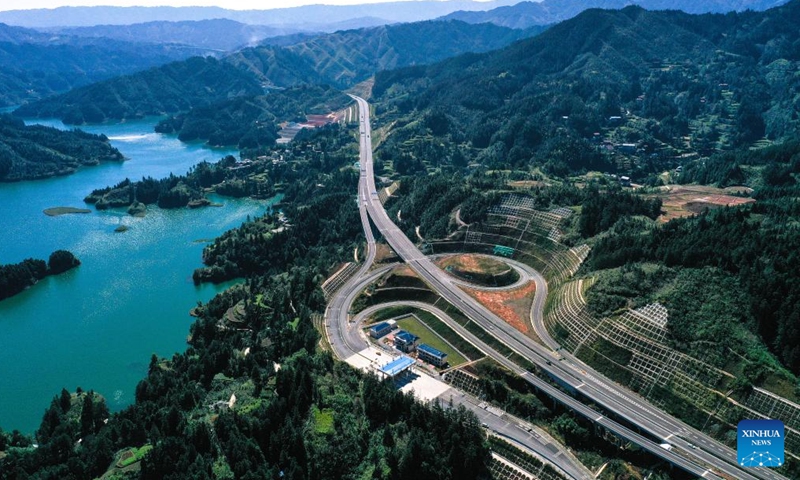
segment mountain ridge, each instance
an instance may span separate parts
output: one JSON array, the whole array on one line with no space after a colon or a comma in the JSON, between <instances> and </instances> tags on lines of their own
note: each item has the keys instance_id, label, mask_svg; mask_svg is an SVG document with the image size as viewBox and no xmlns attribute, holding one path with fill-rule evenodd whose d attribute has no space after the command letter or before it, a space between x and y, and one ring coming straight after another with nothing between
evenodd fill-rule
<instances>
[{"instance_id":1,"label":"mountain ridge","mask_svg":"<svg viewBox=\"0 0 800 480\"><path fill-rule=\"evenodd\" d=\"M56 34L49 34L27 29L0 24L0 106L19 104L120 75L128 74L195 55L207 54L209 50L173 44L158 45L134 43L110 39L81 38Z\"/></svg>"},{"instance_id":2,"label":"mountain ridge","mask_svg":"<svg viewBox=\"0 0 800 480\"><path fill-rule=\"evenodd\" d=\"M283 35L298 33L297 29L244 24L233 20L225 19L211 19L207 20L170 22L166 21L157 21L127 25L97 25L89 27L73 27L53 28L47 30L58 34L84 38L108 38L135 43L176 43L217 50L231 51L241 47L255 45L266 38Z\"/></svg>"},{"instance_id":3,"label":"mountain ridge","mask_svg":"<svg viewBox=\"0 0 800 480\"><path fill-rule=\"evenodd\" d=\"M170 74L175 65L162 67L164 79L158 69L85 87L51 98L25 105L17 113L22 116L59 117L69 123L127 118L140 115L173 113L236 96L240 91L252 96L262 93L254 90L256 84L283 87L305 84L327 84L339 88L346 88L366 79L378 70L435 61L470 50L485 51L500 47L536 32L515 30L489 24L471 25L461 22L428 22L422 22L340 32L319 36L286 47L266 46L245 49L230 56L214 67L224 75L234 75L242 80L247 77L248 88L224 92L224 87L219 82L213 92L204 92L201 83L194 83L191 92L182 92L179 80ZM162 79L171 88L161 88ZM96 113L87 117L86 109ZM153 102L141 100L159 98ZM187 96L193 99L185 102Z\"/></svg>"},{"instance_id":4,"label":"mountain ridge","mask_svg":"<svg viewBox=\"0 0 800 480\"><path fill-rule=\"evenodd\" d=\"M620 9L632 5L637 5L649 10L678 10L693 14L712 13L724 13L732 11L756 10L761 11L784 4L787 0L619 0L543 0L539 2L525 1L509 6L503 6L486 11L456 11L441 18L458 20L470 23L491 23L512 28L528 28L535 25L547 25L563 21L573 17L585 10L594 8L611 9Z\"/></svg>"}]
</instances>

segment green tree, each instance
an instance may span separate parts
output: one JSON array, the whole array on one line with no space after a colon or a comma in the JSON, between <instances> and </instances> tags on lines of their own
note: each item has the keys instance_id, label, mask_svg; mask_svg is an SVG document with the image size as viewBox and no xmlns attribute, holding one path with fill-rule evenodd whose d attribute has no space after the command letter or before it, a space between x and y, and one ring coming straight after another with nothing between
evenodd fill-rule
<instances>
[{"instance_id":1,"label":"green tree","mask_svg":"<svg viewBox=\"0 0 800 480\"><path fill-rule=\"evenodd\" d=\"M89 393L85 395L83 400L80 418L80 432L82 439L94 433L94 409L93 392L90 391Z\"/></svg>"},{"instance_id":2,"label":"green tree","mask_svg":"<svg viewBox=\"0 0 800 480\"><path fill-rule=\"evenodd\" d=\"M80 261L70 252L65 250L57 250L50 255L48 262L48 268L51 274L58 274L80 265Z\"/></svg>"},{"instance_id":3,"label":"green tree","mask_svg":"<svg viewBox=\"0 0 800 480\"><path fill-rule=\"evenodd\" d=\"M71 394L64 388L62 388L60 399L60 404L62 412L65 414L68 412L71 406Z\"/></svg>"}]
</instances>

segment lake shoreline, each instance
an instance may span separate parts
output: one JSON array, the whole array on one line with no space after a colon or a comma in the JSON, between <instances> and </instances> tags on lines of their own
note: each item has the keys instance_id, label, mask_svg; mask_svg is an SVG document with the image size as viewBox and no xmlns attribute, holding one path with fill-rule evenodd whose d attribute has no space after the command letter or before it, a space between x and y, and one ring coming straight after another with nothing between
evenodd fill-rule
<instances>
[{"instance_id":1,"label":"lake shoreline","mask_svg":"<svg viewBox=\"0 0 800 480\"><path fill-rule=\"evenodd\" d=\"M0 426L6 431L17 429L30 435L39 427L45 408L62 387L92 389L104 395L112 412L121 410L134 401L136 386L146 374L146 361L154 353L165 358L186 349L186 337L192 318L186 312L199 302L208 302L213 296L239 281L218 285L193 285L191 274L202 265L202 243L195 243L194 239L213 239L250 217L262 215L270 202L207 195L213 203L223 203L224 207L168 210L150 207L145 218L129 217L124 208L97 212L83 202L86 193L106 185L115 185L124 179L165 178L171 174L182 175L202 161L215 162L227 155L238 155L237 151L205 148L195 144L185 144L172 137L152 133L153 121L132 121L125 124L81 127L88 132L126 139L110 141L129 159L123 162L103 162L90 168L80 168L72 175L41 180L0 183L0 202L6 209L0 219L0 264L16 264L27 258L45 258L56 249L72 250L84 264L64 275L51 276L19 294L0 302L0 336L3 340L0 363L7 366L0 381ZM92 215L68 214L51 217L42 213L45 209L69 206L90 208ZM121 224L130 227L125 233L114 232Z\"/></svg>"}]
</instances>

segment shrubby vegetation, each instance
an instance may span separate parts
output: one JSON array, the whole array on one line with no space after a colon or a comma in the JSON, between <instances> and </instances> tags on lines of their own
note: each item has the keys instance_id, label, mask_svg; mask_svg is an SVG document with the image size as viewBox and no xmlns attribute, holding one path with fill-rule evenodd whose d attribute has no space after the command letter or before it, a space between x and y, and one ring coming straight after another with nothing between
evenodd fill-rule
<instances>
[{"instance_id":1,"label":"shrubby vegetation","mask_svg":"<svg viewBox=\"0 0 800 480\"><path fill-rule=\"evenodd\" d=\"M794 46L800 37L789 19L797 15L800 4L793 2L765 12L732 13L727 15L690 15L676 11L649 12L633 6L619 11L589 10L540 34L488 55L465 55L430 66L416 66L377 73L372 97L379 99L378 116L394 124L392 136L382 145L400 160L407 157L414 170L478 162L489 168L539 168L557 176L594 170L617 171L644 179L681 164L680 154L707 156L720 149L750 146L764 137L778 142L794 136L799 116L790 94L799 79L788 74L798 59Z\"/></svg>"},{"instance_id":2,"label":"shrubby vegetation","mask_svg":"<svg viewBox=\"0 0 800 480\"><path fill-rule=\"evenodd\" d=\"M795 229L800 213L795 202L786 196L773 199L766 199L748 206L708 211L695 217L674 220L660 227L650 229L643 235L642 229L634 223L619 229L613 235L602 238L596 243L588 260L589 269L600 269L619 266L629 262L655 261L670 267L699 268L712 268L732 276L731 280L724 280L724 289L742 289L744 308L731 310L741 324L748 326L758 333L774 354L794 373L800 373L800 349L796 346L800 340L797 318L800 313L797 309L798 286L800 282L796 268L800 237ZM725 338L703 328L702 320L693 325L672 322L676 338L706 337L717 340ZM713 291L712 282L694 282L705 291ZM713 307L717 300L696 305L703 312ZM679 311L694 304L679 303L674 306ZM697 298L699 292L688 289ZM796 187L792 196L799 194Z\"/></svg>"},{"instance_id":3,"label":"shrubby vegetation","mask_svg":"<svg viewBox=\"0 0 800 480\"><path fill-rule=\"evenodd\" d=\"M450 214L460 207L464 221L481 223L507 187L507 170L561 177L593 170L632 172L645 178L686 162L685 181L731 182L758 179L757 204L708 212L660 226L649 220L659 215L661 203L619 190L608 181L531 186L535 207L580 206L567 235L582 236L594 245L585 270L606 270L589 296L590 306L600 315L655 298L670 307L674 346L720 365L731 347L745 352L756 367L770 367L768 357L747 329L757 332L779 359L794 372L800 371L797 322L798 196L796 150L792 143L744 156L745 149L762 140L790 139L798 122L789 96L798 79L785 74L796 61L797 28L792 23L799 1L769 12L693 17L677 12L649 12L633 7L617 12L589 11L533 40L520 42L493 55L467 55L431 67L414 67L378 74L374 90L380 124L393 126L387 138L379 129L376 171L401 178L389 212L412 239L417 225L425 238L442 238L451 232ZM221 193L250 195L285 194L280 210L246 222L203 249L206 266L193 274L196 282L246 277L244 283L197 307L187 352L168 360L152 359L147 378L136 387L136 404L98 424L105 413L95 400L83 400L79 415L63 393L48 409L36 437L41 448L27 451L25 439L0 435L9 452L0 467L17 478L95 478L103 474L123 448L140 457L142 478L409 478L486 478L487 450L474 417L460 410L423 407L372 377L364 376L319 351L311 317L326 304L318 285L339 264L349 258L361 234L357 208L354 135L342 126L301 133L287 148L272 148L269 128L260 138L243 124L260 118L261 86L247 73L211 60L196 60L99 86L101 94L82 104L90 90L73 92L68 109L64 97L32 107L82 122L202 107L161 124L184 136L239 143L251 164L228 158L215 165L202 164L184 177L123 183L94 193L103 206L137 202L175 206L211 187ZM525 385L492 367L481 367L488 399L527 419L552 421L555 434L580 447L592 442L587 424L553 409ZM292 57L287 50L269 48L244 52L237 60L257 74L275 78L307 75L301 62L294 71L269 69ZM705 165L674 158L681 153L708 155L735 146L738 152L713 156ZM178 79L193 61L201 74L187 82L191 94L184 102ZM598 341L597 350L616 360L630 354ZM334 71L359 77L346 66L322 63L326 75ZM621 143L631 143L621 155L607 153ZM758 382L764 369L756 368L748 380ZM128 106L110 98L135 99ZM202 109L215 101L222 110ZM234 408L224 407L236 393Z\"/></svg>"},{"instance_id":4,"label":"shrubby vegetation","mask_svg":"<svg viewBox=\"0 0 800 480\"><path fill-rule=\"evenodd\" d=\"M187 206L193 201L204 199L200 175L194 173L198 171L210 173L213 179L214 172L220 171L236 160L232 157L228 157L217 164L200 163L185 176L179 177L173 175L159 180L147 177L137 182L131 182L128 178L113 186L94 190L83 200L87 203L94 204L98 210L121 207L130 207L141 204L145 205L156 204L161 208L178 208Z\"/></svg>"},{"instance_id":5,"label":"shrubby vegetation","mask_svg":"<svg viewBox=\"0 0 800 480\"><path fill-rule=\"evenodd\" d=\"M119 151L111 146L107 138L103 135L90 134L79 130L67 131L36 125L26 126L23 121L2 113L0 117L0 181L14 181L45 178L57 175L72 174L79 166L94 165L101 161L120 161L124 158Z\"/></svg>"},{"instance_id":6,"label":"shrubby vegetation","mask_svg":"<svg viewBox=\"0 0 800 480\"><path fill-rule=\"evenodd\" d=\"M250 149L273 146L278 137L276 124L282 121L291 121L304 122L306 114L324 114L341 109L352 101L349 97L329 87L309 86L303 86L282 90L275 90L266 95L251 97L241 97L201 107L196 107L186 113L173 116L161 121L156 127L156 132L167 133L176 133L181 141L204 140L209 144L215 146L234 145L242 149Z\"/></svg>"},{"instance_id":7,"label":"shrubby vegetation","mask_svg":"<svg viewBox=\"0 0 800 480\"><path fill-rule=\"evenodd\" d=\"M448 234L452 211L471 194L461 177L449 178L445 175L433 176L405 177L400 183L400 188L396 191L397 199L388 204L390 217L397 220L397 212L400 212L400 221L395 221L402 230L411 238L416 238L415 228L419 225L422 236L430 238L442 238Z\"/></svg>"},{"instance_id":8,"label":"shrubby vegetation","mask_svg":"<svg viewBox=\"0 0 800 480\"><path fill-rule=\"evenodd\" d=\"M225 196L240 197L268 198L282 192L288 200L311 198L313 193L329 186L335 191L349 185L355 189L353 169L339 170L351 163L358 149L348 129L337 124L332 124L321 128L302 130L288 146L270 147L261 146L257 148L243 150L242 155L246 160L240 162L232 156L228 156L215 163L202 162L194 166L184 175L157 179L146 177L137 182L126 179L115 185L93 190L83 201L94 204L97 209L128 207L131 214L142 212L144 206L155 204L162 208L199 207L211 204L205 195L209 190Z\"/></svg>"},{"instance_id":9,"label":"shrubby vegetation","mask_svg":"<svg viewBox=\"0 0 800 480\"><path fill-rule=\"evenodd\" d=\"M578 227L580 234L585 237L591 237L610 228L615 225L617 221L624 217L643 215L653 219L657 218L661 213L662 202L658 199L648 200L629 192L611 190L600 192L595 185L591 185L585 190Z\"/></svg>"},{"instance_id":10,"label":"shrubby vegetation","mask_svg":"<svg viewBox=\"0 0 800 480\"><path fill-rule=\"evenodd\" d=\"M774 187L782 187L797 184L793 175L800 173L800 141L792 139L784 143L771 146L756 151L738 150L717 154L701 161L692 162L687 165L678 177L679 183L689 183L712 184L721 187L746 184L755 186Z\"/></svg>"},{"instance_id":11,"label":"shrubby vegetation","mask_svg":"<svg viewBox=\"0 0 800 480\"><path fill-rule=\"evenodd\" d=\"M0 265L0 299L6 298L14 295L33 285L47 275L47 267L45 261L36 259L26 259L19 263L15 264Z\"/></svg>"},{"instance_id":12,"label":"shrubby vegetation","mask_svg":"<svg viewBox=\"0 0 800 480\"><path fill-rule=\"evenodd\" d=\"M460 218L467 223L480 222L485 220L490 209L501 201L503 194L499 189L506 188L505 181L499 177L489 178L477 175L464 178L457 174L451 176L442 174L414 177L402 177L400 187L387 205L391 217L396 220L398 211L401 219L396 223L411 237L415 237L415 227L420 226L422 236L433 239L442 238L453 230L452 212L460 206ZM555 207L581 204L581 212L578 218L577 230L584 237L592 237L613 227L619 220L639 215L654 219L661 214L661 201L657 199L649 200L607 182L591 182L584 189L567 184L551 187L539 187L529 191L537 208L545 210Z\"/></svg>"},{"instance_id":13,"label":"shrubby vegetation","mask_svg":"<svg viewBox=\"0 0 800 480\"><path fill-rule=\"evenodd\" d=\"M363 236L354 194L357 188L358 176L357 171L349 166L355 157L356 147L353 137L342 127L333 125L324 128L301 133L290 145L291 150L284 152L285 158L298 159L303 155L305 160L272 166L267 172L269 181L282 184L280 190L284 196L281 206L282 212L273 212L225 233L204 249L203 260L207 266L194 272L195 282L210 281L218 282L232 278L260 273L276 274L285 271L289 262L299 265L313 266L323 273L332 266L336 258L344 258Z\"/></svg>"},{"instance_id":14,"label":"shrubby vegetation","mask_svg":"<svg viewBox=\"0 0 800 480\"><path fill-rule=\"evenodd\" d=\"M0 300L16 295L49 275L54 275L62 273L80 264L79 260L70 252L65 250L57 250L51 254L47 263L43 260L37 259L26 259L19 263L13 264L0 265Z\"/></svg>"}]
</instances>

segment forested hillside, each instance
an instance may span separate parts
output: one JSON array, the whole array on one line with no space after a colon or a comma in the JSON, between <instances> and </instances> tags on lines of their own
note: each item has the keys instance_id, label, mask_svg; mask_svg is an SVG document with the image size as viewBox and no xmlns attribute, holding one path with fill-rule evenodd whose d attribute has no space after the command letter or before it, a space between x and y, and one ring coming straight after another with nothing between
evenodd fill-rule
<instances>
[{"instance_id":1,"label":"forested hillside","mask_svg":"<svg viewBox=\"0 0 800 480\"><path fill-rule=\"evenodd\" d=\"M204 53L203 49L174 45L141 44L109 39L92 39L50 34L0 24L0 106L17 105L116 76L132 73Z\"/></svg>"},{"instance_id":2,"label":"forested hillside","mask_svg":"<svg viewBox=\"0 0 800 480\"><path fill-rule=\"evenodd\" d=\"M503 6L485 11L457 11L441 18L458 20L470 23L491 23L512 28L528 28L532 26L554 24L571 18L589 8L621 9L633 4L649 10L676 10L696 14L751 10L760 11L785 3L785 0L736 0L732 1L718 0L588 0L544 0L536 2L527 1L508 6Z\"/></svg>"},{"instance_id":3,"label":"forested hillside","mask_svg":"<svg viewBox=\"0 0 800 480\"><path fill-rule=\"evenodd\" d=\"M80 166L96 165L99 161L123 161L123 155L110 144L105 136L86 133L79 130L64 131L38 125L27 126L20 120L8 115L0 115L0 181L14 181L44 178L72 173Z\"/></svg>"},{"instance_id":4,"label":"forested hillside","mask_svg":"<svg viewBox=\"0 0 800 480\"><path fill-rule=\"evenodd\" d=\"M163 44L179 44L228 52L236 49L254 45L268 37L295 33L295 29L254 25L249 25L226 19L219 18L210 20L172 22L162 21L139 23L128 25L100 25L85 27L66 27L52 29L60 34L80 37L113 39L129 42Z\"/></svg>"},{"instance_id":5,"label":"forested hillside","mask_svg":"<svg viewBox=\"0 0 800 480\"><path fill-rule=\"evenodd\" d=\"M650 12L634 6L620 11L589 10L538 35L491 54L467 55L425 67L413 67L378 73L372 95L382 104L379 113L398 123L390 140L381 147L434 161L420 152L439 144L460 145L459 155L438 155L433 166L458 158L461 163L479 162L489 166L539 166L556 175L592 169L625 171L642 180L677 164L679 156L706 155L717 150L750 146L759 141L780 141L795 135L800 118L794 96L800 79L794 75L800 56L797 46L800 35L792 19L800 16L800 2L795 1L768 11L695 16L676 11ZM418 140L427 134L437 137L430 141Z\"/></svg>"},{"instance_id":6,"label":"forested hillside","mask_svg":"<svg viewBox=\"0 0 800 480\"><path fill-rule=\"evenodd\" d=\"M279 51L275 48L265 47L245 50L229 58L231 62L279 86L301 83L325 83L341 88L349 87L369 77L378 71L391 69L402 66L431 63L467 52L483 52L503 47L516 40L532 35L538 31L522 32L492 25L469 25L462 22L439 22L429 21L338 32L334 34L319 36L308 41L289 46Z\"/></svg>"},{"instance_id":7,"label":"forested hillside","mask_svg":"<svg viewBox=\"0 0 800 480\"><path fill-rule=\"evenodd\" d=\"M800 209L797 199L800 194L800 146L796 141L785 145L746 153L751 165L756 166L759 178L753 182L755 203L741 207L707 211L695 217L674 220L660 227L648 226L638 222L619 223L612 235L601 238L596 244L587 262L592 270L605 269L640 262L657 262L668 267L698 270L697 278L703 278L702 283L715 286L700 287L699 291L715 291L716 300L709 300L709 306L698 309L691 314L681 313L687 304L675 303L676 319L671 325L676 340L685 346L703 341L718 342L722 331L734 331L725 325L741 324L757 332L772 352L795 374L800 373L800 303L800 274L795 266L799 263L800 239L798 232ZM758 381L763 372L755 369L748 373L751 381ZM734 298L742 307L725 311L725 306L732 303ZM723 362L725 350L716 353L714 357Z\"/></svg>"},{"instance_id":8,"label":"forested hillside","mask_svg":"<svg viewBox=\"0 0 800 480\"><path fill-rule=\"evenodd\" d=\"M256 95L262 93L263 89L253 76L236 69L228 63L211 58L194 57L182 62L175 62L132 75L115 78L22 106L14 113L19 116L30 117L59 118L69 124L99 123L108 120L115 120L176 112L241 95Z\"/></svg>"},{"instance_id":9,"label":"forested hillside","mask_svg":"<svg viewBox=\"0 0 800 480\"><path fill-rule=\"evenodd\" d=\"M260 84L285 87L303 84L327 84L341 88L351 86L370 77L378 70L435 61L465 52L486 51L504 46L530 34L492 25L470 25L460 22L423 22L414 24L381 27L341 32L317 37L287 47L267 46L244 50L219 62L194 58L136 74L91 85L23 106L16 113L21 116L44 117L57 117L71 124L91 123L128 118L151 114L173 114L237 96L261 94Z\"/></svg>"},{"instance_id":10,"label":"forested hillside","mask_svg":"<svg viewBox=\"0 0 800 480\"><path fill-rule=\"evenodd\" d=\"M257 96L243 96L201 107L194 108L188 112L176 115L163 120L156 126L156 131L163 133L177 133L180 140L187 141L200 139L206 141L211 145L234 145L242 149L251 149L273 145L278 137L276 124L285 121L304 121L307 114L319 114L324 115L343 108L347 104L352 103L352 99L335 89L325 86L300 86L282 90L274 90L265 95Z\"/></svg>"}]
</instances>

